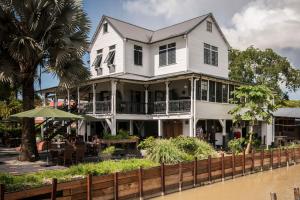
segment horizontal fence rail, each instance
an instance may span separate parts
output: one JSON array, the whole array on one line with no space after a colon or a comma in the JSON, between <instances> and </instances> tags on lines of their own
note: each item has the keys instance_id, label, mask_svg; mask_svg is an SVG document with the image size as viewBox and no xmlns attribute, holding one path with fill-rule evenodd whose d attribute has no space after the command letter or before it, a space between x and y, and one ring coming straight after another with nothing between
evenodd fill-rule
<instances>
[{"instance_id":1,"label":"horizontal fence rail","mask_svg":"<svg viewBox=\"0 0 300 200\"><path fill-rule=\"evenodd\" d=\"M295 164L300 162L300 148L294 148L290 149L284 149L265 150L254 152L250 154L228 155L221 154L220 157L213 158L209 156L208 159L198 160L196 159L190 162L186 162L170 165L161 164L160 166L149 168L140 168L136 170L100 176L95 176L89 175L84 179L75 180L58 184L56 179L52 179L52 184L36 188L9 193L5 192L5 185L0 185L0 200L7 199L20 199L24 198L47 199L91 199L95 198L100 199L122 199L147 198L167 194L171 192L178 191L189 188L201 186L207 184L234 178L256 172L263 171Z\"/></svg>"}]
</instances>

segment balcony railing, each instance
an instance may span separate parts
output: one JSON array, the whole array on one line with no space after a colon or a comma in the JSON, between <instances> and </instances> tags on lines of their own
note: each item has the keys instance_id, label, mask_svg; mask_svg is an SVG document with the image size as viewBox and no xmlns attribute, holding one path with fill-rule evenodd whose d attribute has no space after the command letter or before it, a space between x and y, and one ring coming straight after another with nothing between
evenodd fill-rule
<instances>
[{"instance_id":1,"label":"balcony railing","mask_svg":"<svg viewBox=\"0 0 300 200\"><path fill-rule=\"evenodd\" d=\"M96 111L95 109L96 114L106 114L111 112L111 101L96 101ZM93 103L91 102L82 102L84 103L80 103L79 108L80 113L87 113L92 114L93 112Z\"/></svg>"},{"instance_id":2,"label":"balcony railing","mask_svg":"<svg viewBox=\"0 0 300 200\"><path fill-rule=\"evenodd\" d=\"M166 113L166 102L164 101L157 101L153 103L153 113L157 114L161 114Z\"/></svg>"},{"instance_id":3,"label":"balcony railing","mask_svg":"<svg viewBox=\"0 0 300 200\"><path fill-rule=\"evenodd\" d=\"M191 108L191 100L187 99L185 100L170 100L169 103L169 113L175 113L190 112Z\"/></svg>"},{"instance_id":4,"label":"balcony railing","mask_svg":"<svg viewBox=\"0 0 300 200\"><path fill-rule=\"evenodd\" d=\"M146 112L145 113L145 108L146 104L144 103L129 102L125 102L124 101L117 103L117 113L128 114L145 114Z\"/></svg>"}]
</instances>

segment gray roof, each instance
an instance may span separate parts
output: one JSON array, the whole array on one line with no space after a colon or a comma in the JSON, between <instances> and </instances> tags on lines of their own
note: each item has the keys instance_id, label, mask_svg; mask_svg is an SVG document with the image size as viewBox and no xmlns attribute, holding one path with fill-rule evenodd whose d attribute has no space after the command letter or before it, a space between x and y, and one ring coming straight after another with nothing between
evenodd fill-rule
<instances>
[{"instance_id":1,"label":"gray roof","mask_svg":"<svg viewBox=\"0 0 300 200\"><path fill-rule=\"evenodd\" d=\"M300 108L280 108L272 114L276 117L285 117L296 118L300 118Z\"/></svg>"},{"instance_id":2,"label":"gray roof","mask_svg":"<svg viewBox=\"0 0 300 200\"><path fill-rule=\"evenodd\" d=\"M217 23L215 19L211 13L204 15L182 22L165 28L160 29L155 31L151 30L131 24L127 22L121 21L121 20L106 16L103 16L97 28L95 33L92 38L91 45L93 44L96 38L97 34L100 29L101 25L104 20L107 20L110 25L116 30L121 37L145 43L152 43L167 39L174 37L183 35L187 34L204 21L207 17L211 17L214 21L218 29L228 46L230 46Z\"/></svg>"}]
</instances>

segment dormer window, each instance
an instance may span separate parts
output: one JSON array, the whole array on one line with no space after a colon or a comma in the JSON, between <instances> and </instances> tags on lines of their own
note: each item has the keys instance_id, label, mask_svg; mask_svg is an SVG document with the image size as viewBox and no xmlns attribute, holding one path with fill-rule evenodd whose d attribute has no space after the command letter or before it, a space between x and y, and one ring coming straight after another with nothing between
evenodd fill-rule
<instances>
[{"instance_id":1,"label":"dormer window","mask_svg":"<svg viewBox=\"0 0 300 200\"><path fill-rule=\"evenodd\" d=\"M103 57L102 54L103 50L102 49L98 49L100 50L97 50L97 55L94 61L92 66L94 66L96 68L100 68L101 67L102 57Z\"/></svg>"},{"instance_id":2,"label":"dormer window","mask_svg":"<svg viewBox=\"0 0 300 200\"><path fill-rule=\"evenodd\" d=\"M103 25L103 33L107 33L108 31L108 25L109 24L105 23Z\"/></svg>"},{"instance_id":3,"label":"dormer window","mask_svg":"<svg viewBox=\"0 0 300 200\"><path fill-rule=\"evenodd\" d=\"M169 65L177 63L176 62L176 43L170 43L172 44L164 45L159 47L159 66Z\"/></svg>"},{"instance_id":4,"label":"dormer window","mask_svg":"<svg viewBox=\"0 0 300 200\"><path fill-rule=\"evenodd\" d=\"M206 23L207 30L208 32L212 32L212 22L208 21Z\"/></svg>"}]
</instances>

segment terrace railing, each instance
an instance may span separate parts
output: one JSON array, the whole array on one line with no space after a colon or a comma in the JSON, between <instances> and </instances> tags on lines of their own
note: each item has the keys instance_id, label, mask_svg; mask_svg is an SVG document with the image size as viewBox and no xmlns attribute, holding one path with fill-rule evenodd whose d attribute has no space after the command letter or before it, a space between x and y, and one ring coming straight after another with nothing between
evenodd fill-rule
<instances>
[{"instance_id":1,"label":"terrace railing","mask_svg":"<svg viewBox=\"0 0 300 200\"><path fill-rule=\"evenodd\" d=\"M96 114L106 114L111 112L111 101L96 101L96 111L95 109ZM80 102L79 109L80 113L85 113L92 114L93 112L93 102L82 102L81 104Z\"/></svg>"},{"instance_id":2,"label":"terrace railing","mask_svg":"<svg viewBox=\"0 0 300 200\"><path fill-rule=\"evenodd\" d=\"M145 114L146 112L145 113L145 108L146 104L145 103L131 102L127 102L124 101L117 103L117 113L126 114Z\"/></svg>"},{"instance_id":3,"label":"terrace railing","mask_svg":"<svg viewBox=\"0 0 300 200\"><path fill-rule=\"evenodd\" d=\"M181 113L190 112L191 108L191 101L190 99L187 99L183 100L170 100L169 103L169 112L172 113Z\"/></svg>"},{"instance_id":4,"label":"terrace railing","mask_svg":"<svg viewBox=\"0 0 300 200\"><path fill-rule=\"evenodd\" d=\"M164 101L157 101L153 103L153 113L156 114L161 114L166 113L166 102Z\"/></svg>"}]
</instances>

